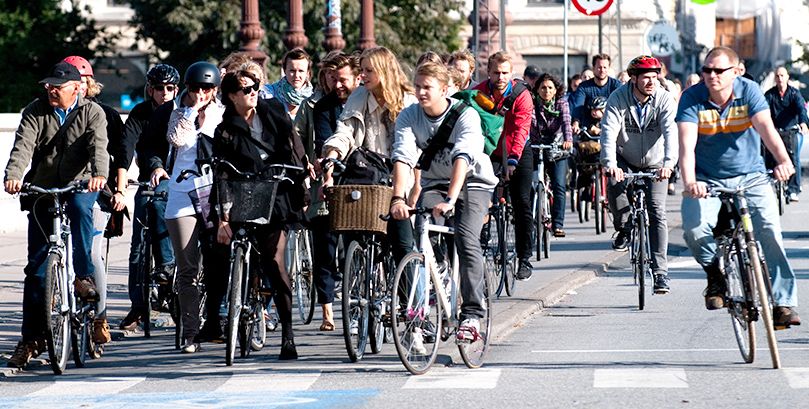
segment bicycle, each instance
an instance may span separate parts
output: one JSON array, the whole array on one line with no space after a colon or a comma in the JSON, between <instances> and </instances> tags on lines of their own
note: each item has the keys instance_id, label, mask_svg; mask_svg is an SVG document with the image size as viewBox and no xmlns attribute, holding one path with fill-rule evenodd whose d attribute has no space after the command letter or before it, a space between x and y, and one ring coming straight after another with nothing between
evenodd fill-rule
<instances>
[{"instance_id":1,"label":"bicycle","mask_svg":"<svg viewBox=\"0 0 809 409\"><path fill-rule=\"evenodd\" d=\"M74 360L77 367L84 367L84 354L89 352L92 357L100 357L101 350L97 350L92 341L92 320L95 310L93 300L82 300L69 286L75 278L72 262L72 242L70 225L62 195L86 191L87 181L73 181L63 188L44 188L28 183L24 184L20 195L47 195L52 199L53 205L49 210L53 215L50 233L48 236L48 252L44 263L46 267L43 317L48 324L45 330L45 336L51 368L56 375L62 374L66 368L72 345L74 348ZM41 196L35 200L42 200L45 196ZM41 228L40 220L36 219Z\"/></svg>"},{"instance_id":2,"label":"bicycle","mask_svg":"<svg viewBox=\"0 0 809 409\"><path fill-rule=\"evenodd\" d=\"M535 225L534 234L534 242L536 246L536 261L540 261L542 252L544 256L548 260L550 251L550 239L553 228L553 222L551 212L551 208L553 201L553 193L550 187L551 184L545 171L544 160L544 152L549 151L560 150L560 145L531 144L531 148L537 151L535 155L537 164L532 179L534 195L532 210L532 219Z\"/></svg>"},{"instance_id":3,"label":"bicycle","mask_svg":"<svg viewBox=\"0 0 809 409\"><path fill-rule=\"evenodd\" d=\"M417 216L416 229L417 249L404 257L396 270L391 293L393 337L399 359L411 374L418 375L426 373L435 361L440 341L446 341L456 333L460 324L459 261L452 242L455 230L451 227L435 224L430 219L431 209L419 208L411 212ZM492 310L491 277L484 268L484 299L485 315L481 320L480 337L470 342L456 341L462 359L468 368L477 368L481 366L491 341ZM441 261L437 261L435 248L442 254Z\"/></svg>"},{"instance_id":4,"label":"bicycle","mask_svg":"<svg viewBox=\"0 0 809 409\"><path fill-rule=\"evenodd\" d=\"M494 238L494 243L489 243L486 247L493 249L493 263L494 279L498 284L495 293L498 298L502 295L503 290L509 297L513 294L515 286L518 260L516 252L514 225L514 211L508 195L508 181L501 180L495 189L495 203L489 210L489 218L482 229L487 232L490 240ZM493 227L495 231L493 235L491 231Z\"/></svg>"},{"instance_id":5,"label":"bicycle","mask_svg":"<svg viewBox=\"0 0 809 409\"><path fill-rule=\"evenodd\" d=\"M249 355L250 351L264 345L264 340L256 340L255 335L261 335L261 328L265 326L264 310L266 302L260 285L261 281L255 268L251 268L251 257L257 255L255 234L259 226L268 225L271 221L278 185L285 182L294 182L285 175L287 171L304 171L301 167L282 164L267 165L268 170L279 172L267 178L263 175L241 172L230 161L213 157L210 161L215 171L222 165L239 177L235 180L227 179L216 180L215 184L220 200L224 197L223 193L227 192L233 205L228 212L230 223L234 223L235 230L231 243L230 277L227 294L228 307L227 312L225 364L229 367L233 364L237 342L243 359Z\"/></svg>"},{"instance_id":6,"label":"bicycle","mask_svg":"<svg viewBox=\"0 0 809 409\"><path fill-rule=\"evenodd\" d=\"M306 229L300 226L296 226L288 231L286 252L287 268L292 286L293 298L295 299L299 315L304 325L309 324L313 318L316 302L316 291L313 280L314 274L311 244L311 233Z\"/></svg>"},{"instance_id":7,"label":"bicycle","mask_svg":"<svg viewBox=\"0 0 809 409\"><path fill-rule=\"evenodd\" d=\"M651 249L649 239L649 218L646 203L646 180L658 178L655 172L628 172L623 174L627 181L628 193L631 198L629 202L630 206L629 224L632 226L629 245L630 251L630 260L633 272L634 282L638 289L638 300L639 310L643 310L645 306L646 278L652 283L654 279L651 268Z\"/></svg>"},{"instance_id":8,"label":"bicycle","mask_svg":"<svg viewBox=\"0 0 809 409\"><path fill-rule=\"evenodd\" d=\"M709 196L720 198L723 204L720 220L714 230L714 235L717 239L717 250L719 265L726 281L725 305L731 317L735 336L743 360L747 363L753 363L756 345L755 322L762 316L773 366L776 370L781 367L780 357L773 323L772 292L770 278L760 245L755 237L750 212L745 194L747 189L766 183L766 179L762 178L747 185L734 188L727 188L719 186L708 186Z\"/></svg>"},{"instance_id":9,"label":"bicycle","mask_svg":"<svg viewBox=\"0 0 809 409\"><path fill-rule=\"evenodd\" d=\"M577 166L580 174L577 182L587 181L580 186L576 186L578 191L577 196L578 201L577 208L580 224L590 220L590 211L594 209L596 235L605 233L608 215L608 205L606 192L607 178L596 154L581 158ZM590 135L586 131L582 131L580 135L580 139L585 140L598 140L598 138Z\"/></svg>"},{"instance_id":10,"label":"bicycle","mask_svg":"<svg viewBox=\"0 0 809 409\"><path fill-rule=\"evenodd\" d=\"M387 214L393 189L387 186L367 185L338 185L330 188L328 194L330 222L332 230L342 233L343 242L349 244L345 247L342 280L342 322L345 345L350 361L356 362L362 359L369 343L373 354L381 352L382 345L389 336L390 283L393 272L393 263L392 256L384 244L387 222L380 217ZM333 166L337 172L345 171L345 165L337 159L330 158L324 160L324 169Z\"/></svg>"},{"instance_id":11,"label":"bicycle","mask_svg":"<svg viewBox=\"0 0 809 409\"><path fill-rule=\"evenodd\" d=\"M141 196L147 199L144 204L145 211L143 220L138 219L134 220L141 225L140 245L135 251L137 255L137 268L143 280L141 286L143 299L146 309L143 324L144 337L151 338L151 321L152 311L170 313L174 311L173 304L176 300L174 296L173 279L174 275L170 273L168 282L159 282L154 278L155 266L153 253L152 230L152 222L155 210L154 205L154 200L167 198L167 191L156 191L149 182L141 182L129 180L128 185L139 187ZM180 320L180 315L172 315L172 319L176 322Z\"/></svg>"}]
</instances>

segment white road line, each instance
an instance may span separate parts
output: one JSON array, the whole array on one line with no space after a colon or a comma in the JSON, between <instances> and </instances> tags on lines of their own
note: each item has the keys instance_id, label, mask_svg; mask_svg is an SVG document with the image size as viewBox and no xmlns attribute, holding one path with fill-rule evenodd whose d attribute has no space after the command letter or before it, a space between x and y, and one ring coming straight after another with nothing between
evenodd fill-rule
<instances>
[{"instance_id":1,"label":"white road line","mask_svg":"<svg viewBox=\"0 0 809 409\"><path fill-rule=\"evenodd\" d=\"M692 258L686 260L674 262L670 262L667 264L668 268L682 268L695 267L699 266L698 262Z\"/></svg>"},{"instance_id":2,"label":"white road line","mask_svg":"<svg viewBox=\"0 0 809 409\"><path fill-rule=\"evenodd\" d=\"M316 382L320 375L320 372L306 373L294 372L271 372L273 373L251 374L236 374L232 376L223 384L216 389L217 392L231 393L240 392L265 391L304 391L308 389Z\"/></svg>"},{"instance_id":3,"label":"white road line","mask_svg":"<svg viewBox=\"0 0 809 409\"><path fill-rule=\"evenodd\" d=\"M786 377L790 387L794 389L805 389L809 388L809 368L784 368L783 371Z\"/></svg>"},{"instance_id":4,"label":"white road line","mask_svg":"<svg viewBox=\"0 0 809 409\"><path fill-rule=\"evenodd\" d=\"M684 368L636 368L634 369L596 369L594 372L594 377L593 388L688 388L688 384Z\"/></svg>"},{"instance_id":5,"label":"white road line","mask_svg":"<svg viewBox=\"0 0 809 409\"><path fill-rule=\"evenodd\" d=\"M48 386L30 394L27 396L68 396L85 395L87 396L116 394L137 384L144 381L146 377L90 377L82 376L80 380L57 380Z\"/></svg>"},{"instance_id":6,"label":"white road line","mask_svg":"<svg viewBox=\"0 0 809 409\"><path fill-rule=\"evenodd\" d=\"M501 372L501 369L472 369L461 368L457 369L433 370L424 375L418 376L410 376L402 389L492 389L496 388Z\"/></svg>"},{"instance_id":7,"label":"white road line","mask_svg":"<svg viewBox=\"0 0 809 409\"><path fill-rule=\"evenodd\" d=\"M665 353L690 352L724 352L729 351L738 352L738 348L695 348L691 349L687 348L681 349L589 349L567 350L532 350L531 353L550 354L564 354L571 353L575 354L588 353ZM809 347L779 347L779 351L804 351L809 350ZM761 348L757 348L757 351L768 351L768 348L763 347Z\"/></svg>"}]
</instances>

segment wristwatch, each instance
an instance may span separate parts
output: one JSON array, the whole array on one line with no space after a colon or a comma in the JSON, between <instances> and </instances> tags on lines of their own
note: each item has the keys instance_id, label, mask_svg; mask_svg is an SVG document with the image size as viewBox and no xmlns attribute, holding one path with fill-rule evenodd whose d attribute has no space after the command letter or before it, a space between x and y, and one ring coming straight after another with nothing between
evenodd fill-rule
<instances>
[{"instance_id":1,"label":"wristwatch","mask_svg":"<svg viewBox=\"0 0 809 409\"><path fill-rule=\"evenodd\" d=\"M446 203L454 206L456 199L452 198L448 196L444 199L445 204Z\"/></svg>"}]
</instances>

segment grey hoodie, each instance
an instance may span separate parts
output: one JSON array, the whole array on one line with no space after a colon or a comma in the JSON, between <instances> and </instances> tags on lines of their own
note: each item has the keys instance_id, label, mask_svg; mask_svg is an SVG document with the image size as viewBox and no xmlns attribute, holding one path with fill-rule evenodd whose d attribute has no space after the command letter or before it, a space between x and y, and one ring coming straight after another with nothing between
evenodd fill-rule
<instances>
[{"instance_id":1,"label":"grey hoodie","mask_svg":"<svg viewBox=\"0 0 809 409\"><path fill-rule=\"evenodd\" d=\"M639 127L638 112L635 99L632 93L632 81L623 85L610 95L601 124L601 134L600 141L602 146L600 160L605 167L618 167L617 157L618 155L631 166L643 169L649 168L656 169L664 167L673 168L678 159L678 131L674 120L677 110L677 106L671 93L658 86L648 102L649 106L646 110L646 116L643 122L643 127Z\"/></svg>"}]
</instances>

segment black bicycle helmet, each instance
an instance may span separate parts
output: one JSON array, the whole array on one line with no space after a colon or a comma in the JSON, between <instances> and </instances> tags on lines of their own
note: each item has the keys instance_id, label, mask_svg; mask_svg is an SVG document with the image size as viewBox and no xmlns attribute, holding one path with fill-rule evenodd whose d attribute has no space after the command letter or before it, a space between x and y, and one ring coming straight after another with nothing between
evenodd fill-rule
<instances>
[{"instance_id":1,"label":"black bicycle helmet","mask_svg":"<svg viewBox=\"0 0 809 409\"><path fill-rule=\"evenodd\" d=\"M605 108L607 103L607 99L606 98L601 96L598 96L594 98L589 102L588 107L590 110L597 109L603 109Z\"/></svg>"},{"instance_id":2,"label":"black bicycle helmet","mask_svg":"<svg viewBox=\"0 0 809 409\"><path fill-rule=\"evenodd\" d=\"M150 85L169 84L178 84L180 80L180 76L178 70L172 66L167 64L157 64L146 73L147 81Z\"/></svg>"},{"instance_id":3,"label":"black bicycle helmet","mask_svg":"<svg viewBox=\"0 0 809 409\"><path fill-rule=\"evenodd\" d=\"M189 66L185 73L184 80L185 84L193 84L197 85L208 84L216 86L220 86L220 71L215 65L204 61L200 61Z\"/></svg>"}]
</instances>

